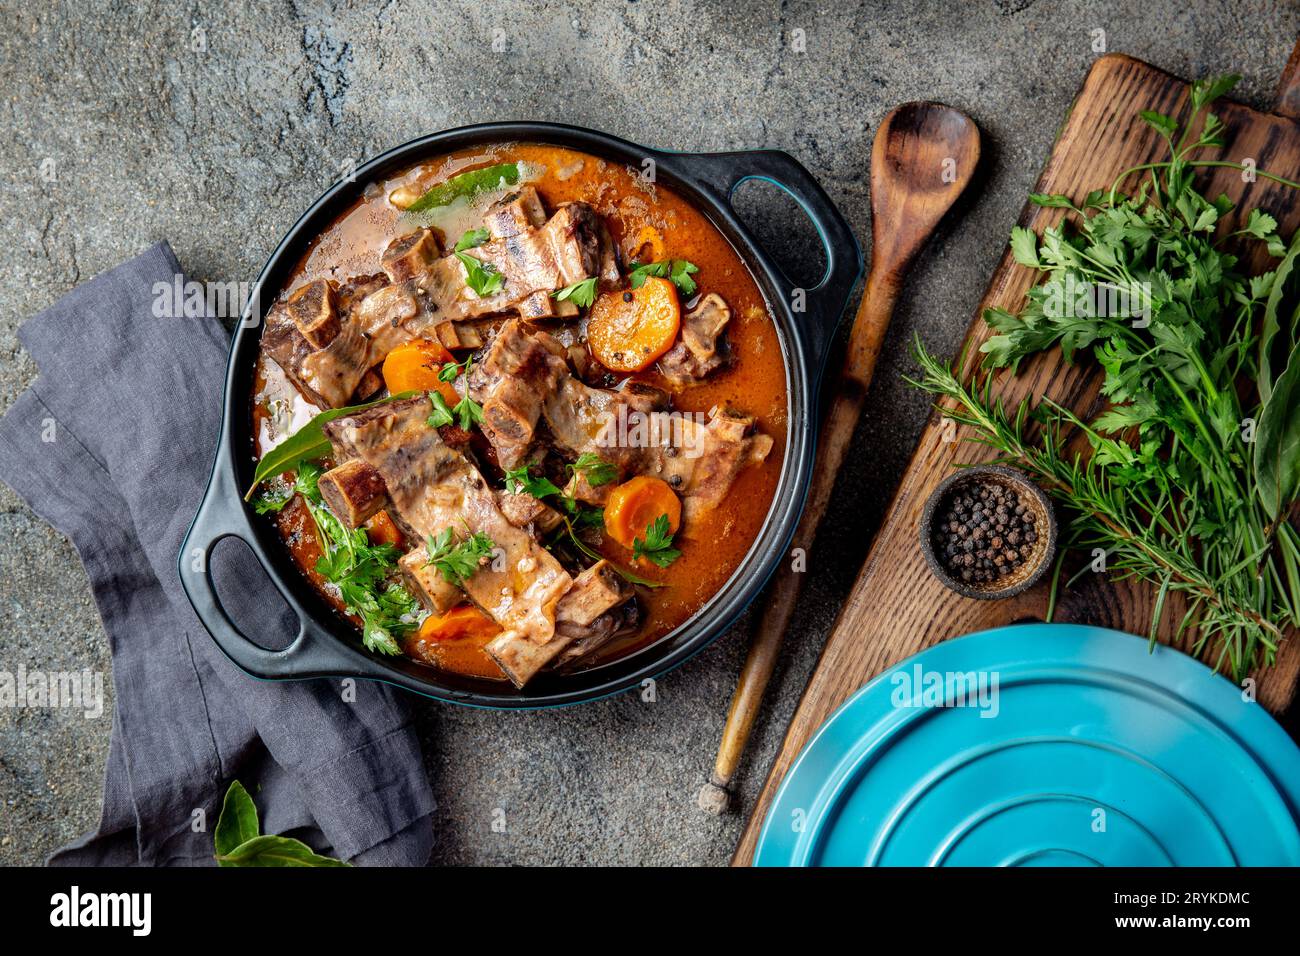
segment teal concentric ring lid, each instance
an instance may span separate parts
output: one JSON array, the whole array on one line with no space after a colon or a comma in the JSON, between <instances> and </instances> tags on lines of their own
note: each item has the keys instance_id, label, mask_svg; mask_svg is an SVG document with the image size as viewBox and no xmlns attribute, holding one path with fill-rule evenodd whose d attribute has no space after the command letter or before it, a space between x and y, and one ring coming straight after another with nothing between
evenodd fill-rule
<instances>
[{"instance_id":1,"label":"teal concentric ring lid","mask_svg":"<svg viewBox=\"0 0 1300 956\"><path fill-rule=\"evenodd\" d=\"M894 667L859 690L819 730L788 771L764 823L754 861L757 866L1181 866L1300 865L1300 749L1251 695L1185 654L1124 633L1080 625L1032 624L991 630L944 642Z\"/></svg>"}]
</instances>

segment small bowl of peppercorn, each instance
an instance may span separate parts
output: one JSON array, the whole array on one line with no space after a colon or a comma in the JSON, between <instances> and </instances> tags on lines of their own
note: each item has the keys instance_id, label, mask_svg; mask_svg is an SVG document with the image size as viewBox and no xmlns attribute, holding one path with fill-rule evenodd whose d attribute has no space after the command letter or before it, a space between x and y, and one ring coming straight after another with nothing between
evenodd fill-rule
<instances>
[{"instance_id":1,"label":"small bowl of peppercorn","mask_svg":"<svg viewBox=\"0 0 1300 956\"><path fill-rule=\"evenodd\" d=\"M943 584L963 596L979 599L998 599L1018 595L1039 581L1053 560L1058 529L1054 510L1046 494L1023 472L1001 465L973 465L947 477L930 496L923 512L920 531L923 554L930 569Z\"/></svg>"}]
</instances>

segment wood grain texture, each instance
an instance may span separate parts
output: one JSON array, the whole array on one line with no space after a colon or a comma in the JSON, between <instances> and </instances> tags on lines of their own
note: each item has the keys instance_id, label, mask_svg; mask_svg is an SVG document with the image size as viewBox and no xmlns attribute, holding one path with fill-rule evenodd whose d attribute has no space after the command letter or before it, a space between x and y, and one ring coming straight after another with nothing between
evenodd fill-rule
<instances>
[{"instance_id":1,"label":"wood grain texture","mask_svg":"<svg viewBox=\"0 0 1300 956\"><path fill-rule=\"evenodd\" d=\"M932 415L899 486L872 549L819 659L739 844L733 862L748 865L768 807L788 767L819 726L857 689L892 665L940 641L979 630L1045 617L1048 597L1047 583L1005 602L963 599L942 586L927 570L917 540L919 520L927 496L955 464L989 460L991 451L952 438L938 411ZM1109 187L1115 176L1134 165L1163 157L1163 143L1137 116L1143 108L1181 117L1187 105L1188 84L1146 64L1123 55L1108 55L1092 65L1034 191L1084 196L1090 189ZM1293 179L1300 170L1300 122L1221 101L1214 110L1225 123L1227 144L1222 157L1240 161L1251 157L1259 167ZM1155 594L1145 585L1113 581L1101 574L1085 574L1075 586L1063 592L1054 620L1094 624L1145 635L1150 626ZM1018 376L1002 375L1001 391L1010 401L1047 396L1087 416L1100 409L1099 378L1091 361L1067 368L1055 350L1023 365ZM1235 170L1223 168L1197 178L1202 192L1211 197L1223 192L1247 207L1261 207L1276 217L1285 236L1300 227L1300 212L1294 192L1261 179L1248 185ZM1008 251L999 264L966 338L976 346L990 335L980 316L987 306L1018 310L1036 274L1015 264ZM1284 643L1274 667L1258 676L1258 699L1276 713L1293 699L1300 670L1300 649L1294 639ZM1018 222L1039 232L1061 218L1062 212L1026 204ZM1179 608L1171 604L1165 608L1161 632L1173 632ZM1263 255L1251 267L1264 267Z\"/></svg>"}]
</instances>

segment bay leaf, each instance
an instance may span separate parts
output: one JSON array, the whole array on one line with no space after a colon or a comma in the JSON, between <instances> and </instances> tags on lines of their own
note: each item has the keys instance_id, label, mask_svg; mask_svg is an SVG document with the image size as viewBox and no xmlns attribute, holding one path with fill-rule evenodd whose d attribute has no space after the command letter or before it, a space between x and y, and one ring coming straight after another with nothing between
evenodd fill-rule
<instances>
[{"instance_id":1,"label":"bay leaf","mask_svg":"<svg viewBox=\"0 0 1300 956\"><path fill-rule=\"evenodd\" d=\"M350 867L349 863L317 854L302 842L292 838L274 835L255 836L225 854L219 854L217 858L220 865L228 867Z\"/></svg>"},{"instance_id":2,"label":"bay leaf","mask_svg":"<svg viewBox=\"0 0 1300 956\"><path fill-rule=\"evenodd\" d=\"M411 397L422 393L418 391L406 391L401 393L358 405L329 409L318 414L291 436L268 451L259 462L254 474L253 484L245 495L245 500L249 501L262 481L287 471L295 470L300 463L328 456L333 449L321 426L330 421L385 403Z\"/></svg>"},{"instance_id":3,"label":"bay leaf","mask_svg":"<svg viewBox=\"0 0 1300 956\"><path fill-rule=\"evenodd\" d=\"M232 783L225 796L214 834L214 847L218 859L259 835L260 825L256 805L241 783L237 780Z\"/></svg>"},{"instance_id":4,"label":"bay leaf","mask_svg":"<svg viewBox=\"0 0 1300 956\"><path fill-rule=\"evenodd\" d=\"M1286 369L1275 381L1269 398L1265 404L1256 429L1254 453L1254 469L1258 494L1270 518L1275 520L1285 513L1300 492L1300 344L1292 350Z\"/></svg>"}]
</instances>

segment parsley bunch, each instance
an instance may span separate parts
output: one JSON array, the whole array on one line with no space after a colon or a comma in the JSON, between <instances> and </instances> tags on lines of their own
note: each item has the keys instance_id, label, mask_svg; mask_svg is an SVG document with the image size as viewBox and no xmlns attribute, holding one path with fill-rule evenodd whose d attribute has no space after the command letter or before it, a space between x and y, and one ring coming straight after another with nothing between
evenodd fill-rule
<instances>
[{"instance_id":1,"label":"parsley bunch","mask_svg":"<svg viewBox=\"0 0 1300 956\"><path fill-rule=\"evenodd\" d=\"M364 528L349 529L323 504L317 485L321 469L313 463L303 463L298 470L295 488L302 496L315 525L322 553L316 565L317 573L336 586L349 612L361 617L363 628L363 643L370 650L391 655L401 654L399 639L415 627L420 605L407 589L393 580L399 550L390 544L371 544Z\"/></svg>"},{"instance_id":2,"label":"parsley bunch","mask_svg":"<svg viewBox=\"0 0 1300 956\"><path fill-rule=\"evenodd\" d=\"M1187 123L1149 111L1140 114L1167 142L1171 158L1135 167L1078 203L1061 195L1030 195L1033 203L1068 210L1067 221L1045 230L1041 239L1025 228L1014 229L1010 243L1016 262L1045 274L1019 314L989 308L983 317L996 333L982 347L985 367L966 380L915 344L922 375L911 383L947 400L943 414L975 431L970 440L995 448L1001 461L1021 466L1073 508L1070 544L1106 552L1108 569L1158 588L1150 634L1153 641L1170 593L1182 594L1186 605L1175 636L1193 631L1195 651L1217 646L1216 664L1240 679L1260 663L1270 664L1287 629L1300 625L1300 535L1289 516L1300 492L1300 272L1295 268L1300 242L1286 249L1272 216L1256 208L1233 234L1217 227L1235 205L1225 196L1207 200L1193 185L1195 168L1241 165L1197 158L1202 149L1223 147L1222 123L1206 108L1235 85L1236 76L1193 84ZM1087 349L1104 372L1105 411L1086 421L1049 399L1010 410L992 392L994 373L1057 345L1068 362ZM1257 241L1282 260L1276 269L1253 276L1243 271L1234 248ZM1143 177L1132 196L1118 191L1135 174ZM1071 450L1071 442L1081 436L1091 450L1086 457ZM1258 170L1256 175L1294 187L1300 185Z\"/></svg>"}]
</instances>

